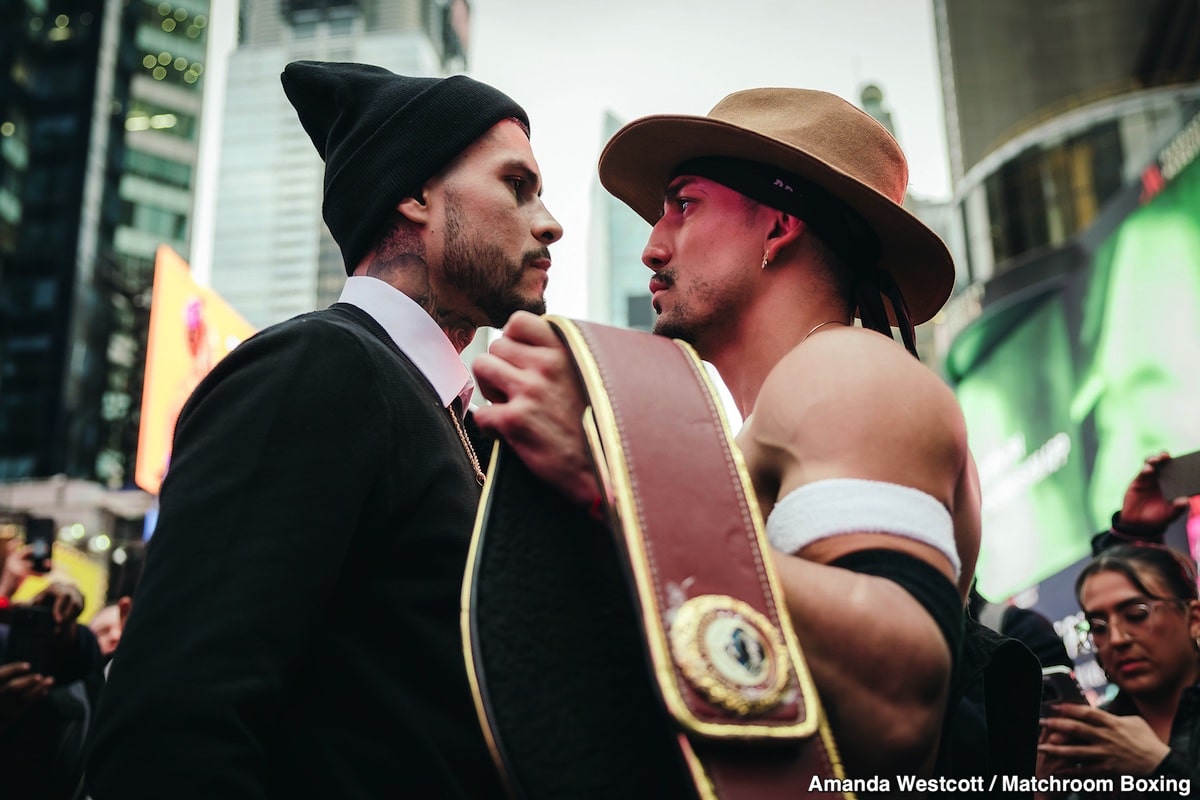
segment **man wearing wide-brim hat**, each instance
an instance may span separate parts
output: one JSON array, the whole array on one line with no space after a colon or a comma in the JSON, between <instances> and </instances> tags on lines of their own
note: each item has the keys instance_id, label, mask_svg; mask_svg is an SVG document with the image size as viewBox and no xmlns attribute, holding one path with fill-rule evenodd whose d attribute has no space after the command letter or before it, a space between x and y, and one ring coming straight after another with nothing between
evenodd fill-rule
<instances>
[{"instance_id":1,"label":"man wearing wide-brim hat","mask_svg":"<svg viewBox=\"0 0 1200 800\"><path fill-rule=\"evenodd\" d=\"M895 140L872 118L838 97L819 91L770 87L733 93L704 116L662 115L635 120L616 133L600 156L599 173L604 186L654 226L642 255L657 320L654 332L686 340L719 371L745 421L737 440L758 497L789 610L850 776L917 774L933 769L952 665L962 635L962 608L979 548L979 492L961 411L946 385L916 358L912 326L930 319L947 299L954 283L954 266L942 241L901 206L907 184L907 164ZM593 502L599 490L585 465L580 419L583 401L576 387L551 392L542 382L558 345L547 324L530 314L517 314L475 370L482 392L496 403L478 414L479 423L505 437L526 463L583 507ZM696 530L695 547L722 547ZM515 414L534 401L538 414ZM540 362L537 372L513 367Z\"/></svg>"}]
</instances>

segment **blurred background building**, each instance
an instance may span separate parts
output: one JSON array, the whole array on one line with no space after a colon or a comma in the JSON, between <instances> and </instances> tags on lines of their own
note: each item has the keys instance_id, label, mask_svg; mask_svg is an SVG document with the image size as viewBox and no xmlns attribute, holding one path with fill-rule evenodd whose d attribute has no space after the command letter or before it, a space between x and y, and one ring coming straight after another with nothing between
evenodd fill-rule
<instances>
[{"instance_id":1,"label":"blurred background building","mask_svg":"<svg viewBox=\"0 0 1200 800\"><path fill-rule=\"evenodd\" d=\"M1 0L0 5L0 481L0 534L18 531L24 512L57 520L65 542L107 559L115 535L140 538L142 517L151 500L142 492L126 491L135 454L154 257L161 243L187 253L211 29L209 0L166 2L99 0ZM92 579L78 572L75 577L91 589ZM63 554L62 563L86 563Z\"/></svg>"},{"instance_id":2,"label":"blurred background building","mask_svg":"<svg viewBox=\"0 0 1200 800\"><path fill-rule=\"evenodd\" d=\"M945 376L960 399L984 487L984 541L978 574L982 593L995 599L1022 593L1022 603L1036 602L1068 632L1076 606L1070 589L1094 532L1104 529L1145 456L1166 449L1177 454L1200 448L1200 419L1192 409L1200 387L1200 164L1200 6L1192 0L1027 0L990 4L966 0L933 0L953 186L951 205L961 285L935 332ZM1081 673L1085 683L1104 681L1095 669ZM1186 548L1189 534L1183 524L1175 533Z\"/></svg>"},{"instance_id":3,"label":"blurred background building","mask_svg":"<svg viewBox=\"0 0 1200 800\"><path fill-rule=\"evenodd\" d=\"M589 232L588 281L588 314L591 319L613 325L647 331L652 329L655 317L649 292L650 270L642 263L641 256L651 227L626 205L606 191L597 177L593 177L591 192L591 228ZM629 120L621 120L609 111L604 115L601 141L606 141Z\"/></svg>"},{"instance_id":4,"label":"blurred background building","mask_svg":"<svg viewBox=\"0 0 1200 800\"><path fill-rule=\"evenodd\" d=\"M36 0L3 0L0 29L0 356L0 480L64 474L121 486L136 445L136 414L154 253L161 242L187 252L209 28L208 0L188 0L187 5L159 2L40 2Z\"/></svg>"}]
</instances>

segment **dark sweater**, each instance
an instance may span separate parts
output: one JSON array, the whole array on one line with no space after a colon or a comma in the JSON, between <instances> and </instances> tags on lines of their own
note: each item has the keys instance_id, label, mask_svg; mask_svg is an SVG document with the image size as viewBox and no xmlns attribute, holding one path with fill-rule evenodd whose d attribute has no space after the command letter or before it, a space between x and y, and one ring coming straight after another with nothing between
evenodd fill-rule
<instances>
[{"instance_id":1,"label":"dark sweater","mask_svg":"<svg viewBox=\"0 0 1200 800\"><path fill-rule=\"evenodd\" d=\"M150 798L298 798L490 797L502 795L469 694L459 630L459 593L480 489L450 418L429 383L367 314L341 304L269 328L244 343L217 365L186 404L178 424L170 470L161 489L159 522L89 743L89 784L94 800Z\"/></svg>"}]
</instances>

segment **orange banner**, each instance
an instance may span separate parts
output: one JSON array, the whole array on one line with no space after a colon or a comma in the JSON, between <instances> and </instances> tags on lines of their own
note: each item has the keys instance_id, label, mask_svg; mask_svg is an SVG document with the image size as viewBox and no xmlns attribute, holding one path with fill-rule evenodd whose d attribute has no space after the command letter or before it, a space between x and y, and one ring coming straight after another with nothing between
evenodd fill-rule
<instances>
[{"instance_id":1,"label":"orange banner","mask_svg":"<svg viewBox=\"0 0 1200 800\"><path fill-rule=\"evenodd\" d=\"M224 299L210 289L198 285L191 277L189 265L169 247L163 246L157 251L149 327L135 481L145 491L157 494L168 464L175 425L182 406L200 381L219 360L255 331Z\"/></svg>"}]
</instances>

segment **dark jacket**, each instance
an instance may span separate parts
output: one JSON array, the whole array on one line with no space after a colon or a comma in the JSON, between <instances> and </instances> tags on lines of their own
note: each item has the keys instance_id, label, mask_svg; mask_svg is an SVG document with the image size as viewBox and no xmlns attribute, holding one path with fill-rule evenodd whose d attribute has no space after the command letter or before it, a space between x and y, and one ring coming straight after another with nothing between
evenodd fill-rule
<instances>
[{"instance_id":1,"label":"dark jacket","mask_svg":"<svg viewBox=\"0 0 1200 800\"><path fill-rule=\"evenodd\" d=\"M0 732L0 796L7 800L73 800L82 796L84 738L103 679L103 661L95 637L85 625L76 625L74 642L53 654L50 673L56 683L49 693L24 711L12 726ZM0 654L6 649L6 626L0 626Z\"/></svg>"},{"instance_id":2,"label":"dark jacket","mask_svg":"<svg viewBox=\"0 0 1200 800\"><path fill-rule=\"evenodd\" d=\"M1181 797L1180 787L1186 785L1193 794L1200 788L1200 685L1193 685L1184 690L1175 714L1168 743L1170 752L1148 777L1165 780L1146 782L1146 786L1162 786L1162 791L1142 791L1139 796L1149 798ZM1105 710L1119 716L1138 715L1137 710L1131 699L1119 692L1112 700L1101 707Z\"/></svg>"},{"instance_id":3,"label":"dark jacket","mask_svg":"<svg viewBox=\"0 0 1200 800\"><path fill-rule=\"evenodd\" d=\"M965 616L963 647L952 677L936 770L938 775L956 778L983 778L984 790L959 794L955 796L986 798L993 796L992 777L1030 778L1034 775L1039 726L1038 714L1041 697L1041 670L1037 659L1024 643L983 626L967 612ZM1032 797L1032 792L1012 792L1013 797Z\"/></svg>"},{"instance_id":4,"label":"dark jacket","mask_svg":"<svg viewBox=\"0 0 1200 800\"><path fill-rule=\"evenodd\" d=\"M153 798L300 798L490 797L501 793L469 693L459 631L459 593L480 489L451 419L428 382L366 313L340 303L267 329L244 343L218 364L187 402L177 426L171 467L162 487L158 525L148 548L145 569L101 702L88 753L89 786L94 800Z\"/></svg>"}]
</instances>

